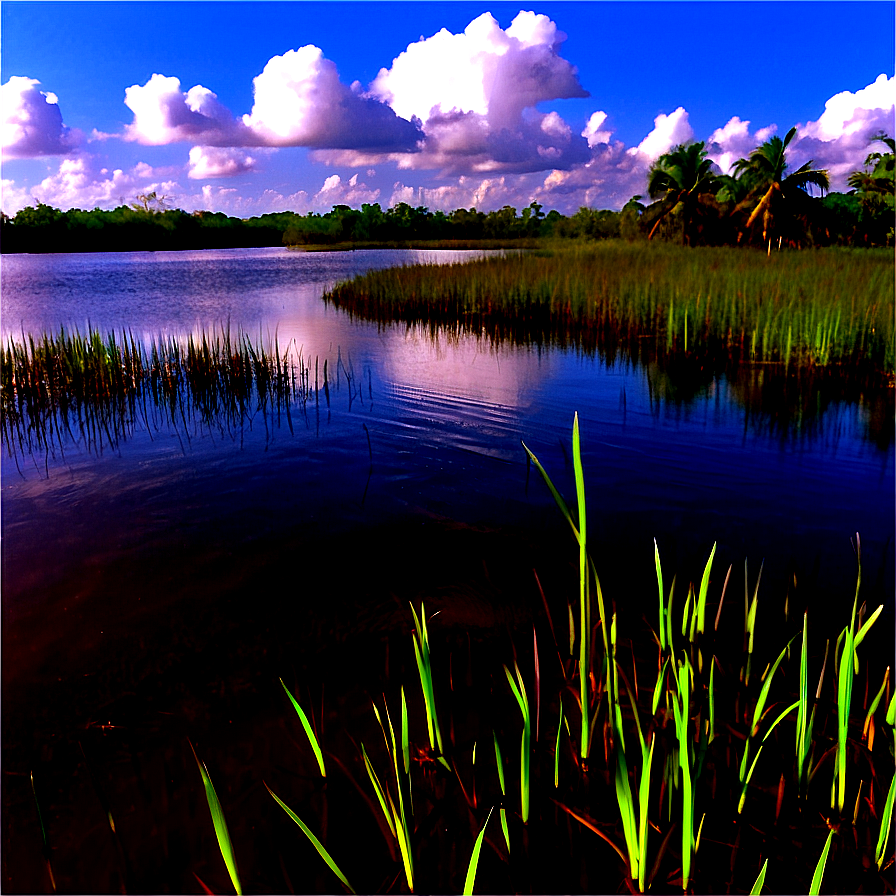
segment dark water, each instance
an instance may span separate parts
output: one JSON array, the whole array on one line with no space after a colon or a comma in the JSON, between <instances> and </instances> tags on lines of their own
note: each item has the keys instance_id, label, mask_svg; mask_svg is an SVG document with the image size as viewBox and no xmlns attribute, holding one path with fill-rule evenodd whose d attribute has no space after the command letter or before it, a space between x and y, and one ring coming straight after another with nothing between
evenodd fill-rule
<instances>
[{"instance_id":1,"label":"dark water","mask_svg":"<svg viewBox=\"0 0 896 896\"><path fill-rule=\"evenodd\" d=\"M415 252L299 253L265 250L3 257L2 265L3 336L69 327L126 329L145 337L229 327L329 365L330 399L293 409L293 428L260 413L238 428L185 419L178 427L139 426L115 445L62 442L41 456L2 457L2 546L5 796L5 851L24 849L23 867L5 866L8 886L39 886L41 870L27 772L38 764L49 779L60 828L79 825L80 798L69 783L87 768L75 749L111 719L147 738L129 751L151 765L155 741L218 731L226 715L245 717L277 702L258 694L287 669L307 669L357 632L391 632L411 597L442 608L444 624L478 628L509 626L537 600L532 568L547 582L566 589L575 557L561 518L519 443L525 441L572 500L570 436L574 412L580 415L591 541L607 591L632 621L653 604L653 539L657 538L666 570L697 578L714 542L719 579L732 563L736 615L748 559L751 588L762 561L769 625L783 624L783 596L791 593L791 613L850 606L856 581L852 538L860 532L868 602L893 601L894 463L891 440L878 438L882 425L867 405L819 399L799 420L746 409L737 389L719 379L676 401L665 372L561 350L492 345L474 337L453 338L352 320L319 300L326 286L367 269L424 259L449 261L476 253ZM177 891L183 882L150 878L148 886ZM111 878L78 885L71 886L118 886Z\"/></svg>"}]
</instances>

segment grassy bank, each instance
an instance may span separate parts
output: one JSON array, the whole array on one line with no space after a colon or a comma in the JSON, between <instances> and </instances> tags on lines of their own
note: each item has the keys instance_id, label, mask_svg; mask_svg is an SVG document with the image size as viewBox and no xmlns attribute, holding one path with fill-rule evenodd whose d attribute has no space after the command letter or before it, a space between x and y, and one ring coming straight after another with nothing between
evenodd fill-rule
<instances>
[{"instance_id":1,"label":"grassy bank","mask_svg":"<svg viewBox=\"0 0 896 896\"><path fill-rule=\"evenodd\" d=\"M683 249L675 246L610 241L592 245L560 246L518 256L489 258L452 266L426 265L371 272L334 288L325 300L360 317L385 322L399 321L485 335L494 340L508 339L516 342L573 344L589 350L650 342L658 353L679 356L698 355L726 359L726 364L761 363L808 368L839 366L870 370L891 378L894 371L894 274L891 252L835 249L804 252L765 253L729 248Z\"/></svg>"}]
</instances>

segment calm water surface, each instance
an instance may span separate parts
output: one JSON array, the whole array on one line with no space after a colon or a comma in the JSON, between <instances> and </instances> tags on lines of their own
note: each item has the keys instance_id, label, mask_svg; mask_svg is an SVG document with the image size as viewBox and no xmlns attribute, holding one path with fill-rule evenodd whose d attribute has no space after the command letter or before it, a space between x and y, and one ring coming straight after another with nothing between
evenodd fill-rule
<instances>
[{"instance_id":1,"label":"calm water surface","mask_svg":"<svg viewBox=\"0 0 896 896\"><path fill-rule=\"evenodd\" d=\"M62 579L116 551L162 550L173 529L219 526L221 550L237 550L241 539L257 537L288 520L344 528L409 514L487 525L551 525L552 504L542 483L529 480L521 438L533 449L567 494L571 494L567 449L574 411L580 415L594 534L614 552L623 543L649 563L654 536L674 562L691 563L718 541L726 562L763 561L830 571L838 585L852 576L851 536L860 531L868 561L887 567L892 550L894 474L892 452L868 442L866 412L858 406L832 405L811 426L786 432L745 414L725 382L715 382L694 399L678 403L658 398L658 373L564 351L490 346L484 339L435 337L399 326L386 329L354 320L321 302L321 292L334 282L371 268L423 261L451 262L477 253L383 251L303 254L273 248L179 253L139 253L3 257L3 336L69 327L128 330L145 337L231 327L330 366L331 405L295 409L294 429L259 417L237 432L193 422L176 430L142 428L114 447L67 444L47 457L3 458L4 591L8 614L17 602L36 600L35 586L47 575Z\"/></svg>"},{"instance_id":2,"label":"calm water surface","mask_svg":"<svg viewBox=\"0 0 896 896\"><path fill-rule=\"evenodd\" d=\"M786 424L745 410L722 379L676 401L665 372L554 349L516 347L355 321L320 301L325 287L369 268L425 260L450 261L476 253L365 252L308 254L261 250L2 257L2 336L74 328L125 329L144 339L229 327L328 367L329 397L292 407L289 420L259 413L237 425L186 414L174 427L151 413L117 442L58 440L51 452L2 459L3 889L39 893L48 887L31 785L32 772L48 826L60 892L193 892L196 872L218 892L227 886L187 741L197 744L225 789L242 870L259 891L282 892L278 855L293 855L294 839L279 846L269 837L271 804L261 782L293 774L297 756L277 678L297 683L327 707L329 731L371 726L370 697L385 679L411 681L407 602L424 600L447 639L493 638L495 656L544 614L532 571L536 566L558 623L576 594L576 552L566 525L519 443L524 439L568 497L574 493L568 455L573 414L580 413L592 546L605 591L620 609L621 632L646 634L637 614L654 607L653 538L658 540L668 581L698 579L713 542L718 543L710 601L718 601L724 571L734 564L728 621L737 629L746 559L751 589L763 560L759 650L774 651L807 605L813 610L812 650L823 651L825 625L834 638L848 616L856 582L851 536L860 531L868 600L893 602L894 464L890 439L867 438L881 427L863 406L833 403ZM114 851L97 794L109 793L130 866ZM788 623L779 610L797 575Z\"/></svg>"}]
</instances>

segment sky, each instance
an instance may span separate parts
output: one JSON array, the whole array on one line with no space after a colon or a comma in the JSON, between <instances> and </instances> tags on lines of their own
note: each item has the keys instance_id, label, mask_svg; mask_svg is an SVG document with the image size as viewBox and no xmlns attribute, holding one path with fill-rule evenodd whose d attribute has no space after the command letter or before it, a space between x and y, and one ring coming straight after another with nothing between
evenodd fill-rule
<instances>
[{"instance_id":1,"label":"sky","mask_svg":"<svg viewBox=\"0 0 896 896\"><path fill-rule=\"evenodd\" d=\"M172 207L249 217L283 210L327 212L336 204L424 205L431 210L522 208L534 202L570 215L582 206L615 209L646 189L647 171L657 158L678 144L702 140L722 173L764 141L798 127L787 156L792 168L811 160L830 174L833 190L845 191L847 174L862 167L875 132L894 134L896 5L888 0L730 2L726 0L587 2L263 2L32 2L5 0L0 5L0 77L2 129L0 208L8 215L39 201L60 208L114 208L155 190Z\"/></svg>"}]
</instances>

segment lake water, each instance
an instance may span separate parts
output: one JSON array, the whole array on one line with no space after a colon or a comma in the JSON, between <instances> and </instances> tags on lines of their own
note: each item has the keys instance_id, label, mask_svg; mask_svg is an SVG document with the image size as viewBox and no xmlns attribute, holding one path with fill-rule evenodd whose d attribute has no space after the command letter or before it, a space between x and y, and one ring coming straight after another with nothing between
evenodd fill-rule
<instances>
[{"instance_id":1,"label":"lake water","mask_svg":"<svg viewBox=\"0 0 896 896\"><path fill-rule=\"evenodd\" d=\"M851 606L856 572L851 538L861 533L864 580L871 595L893 596L894 466L892 446L864 405L820 401L795 422L745 409L724 379L712 382L685 401L670 399L664 373L566 350L490 344L473 336L455 338L358 321L320 301L324 288L369 268L474 257L476 252L397 252L297 253L279 249L2 257L2 327L4 338L67 327L128 330L143 338L230 327L329 366L330 399L293 408L291 425L260 414L238 428L185 418L178 426L140 425L114 445L64 441L40 456L4 455L2 470L2 565L5 712L64 701L73 724L92 724L128 691L155 706L143 683L173 667L181 684L189 678L181 656L237 656L268 636L284 646L286 621L310 637L340 638L346 629L387 627L396 595L437 601L470 626L513 618L513 600L533 601L532 568L549 554L561 569L577 560L561 517L519 442L526 441L570 500L574 495L569 451L573 414L580 416L591 537L600 572L619 607L652 608L653 539L657 538L666 570L677 570L685 582L698 576L714 542L718 581L732 563L736 616L747 559L751 586L763 560L762 591L777 608L798 579L792 607ZM6 766L52 741L48 720L26 736L14 725ZM216 620L214 634L198 634L209 618ZM256 610L266 620L254 629L248 620ZM256 645L260 655L276 651L277 643Z\"/></svg>"}]
</instances>

